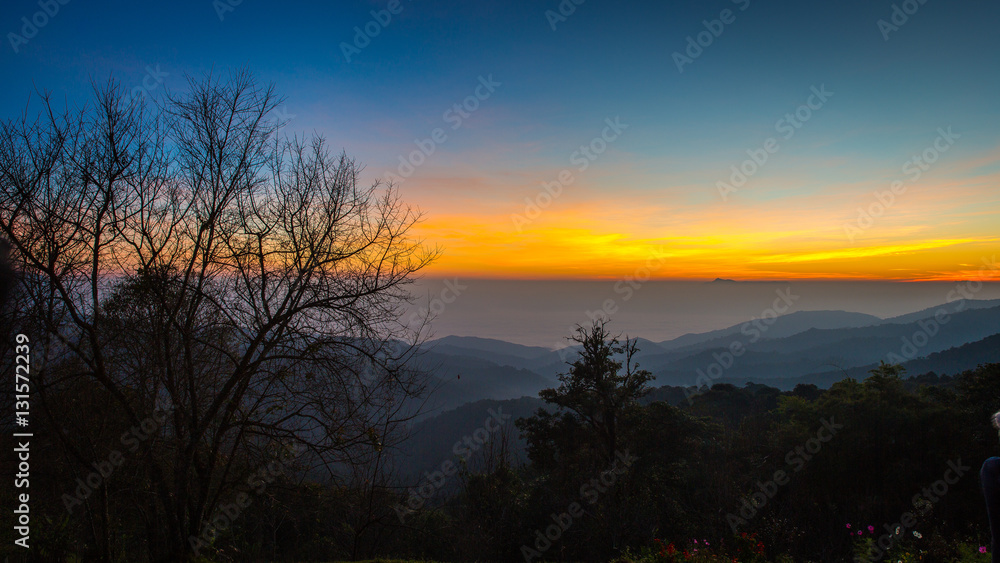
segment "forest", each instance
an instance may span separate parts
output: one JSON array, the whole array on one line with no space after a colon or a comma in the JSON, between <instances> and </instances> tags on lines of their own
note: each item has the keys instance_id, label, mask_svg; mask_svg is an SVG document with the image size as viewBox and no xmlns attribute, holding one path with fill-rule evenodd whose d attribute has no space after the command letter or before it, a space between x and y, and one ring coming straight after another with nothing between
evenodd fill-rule
<instances>
[{"instance_id":1,"label":"forest","mask_svg":"<svg viewBox=\"0 0 1000 563\"><path fill-rule=\"evenodd\" d=\"M552 408L504 426L487 418L485 448L465 448L428 477L429 493L382 481L349 485L312 481L290 455L250 469L242 490L219 504L224 523L193 540L202 561L322 561L391 558L450 561L986 561L989 533L978 473L982 461L998 452L997 435L987 420L1000 399L1000 364L989 364L954 376L907 377L897 366L885 364L861 382L848 377L826 390L803 384L790 393L752 383L741 389L723 383L677 407L663 401L639 401L649 390L647 373L628 363L630 346L596 325L578 333L585 352L569 366L561 386L540 394ZM45 491L36 510L45 523L33 538L40 560L144 560L152 549L146 501L151 493L134 454L149 434L161 433L162 413L131 429L127 421L96 413L108 444L119 441L121 451L88 466L74 463L53 440L40 440L43 472L32 476L34 491ZM521 433L528 443L530 463L518 464L509 451L514 433ZM77 388L63 392L99 402L98 390ZM458 486L438 491L437 481L453 480ZM161 456L162 444L145 455ZM43 427L35 431L42 436L53 435Z\"/></svg>"}]
</instances>

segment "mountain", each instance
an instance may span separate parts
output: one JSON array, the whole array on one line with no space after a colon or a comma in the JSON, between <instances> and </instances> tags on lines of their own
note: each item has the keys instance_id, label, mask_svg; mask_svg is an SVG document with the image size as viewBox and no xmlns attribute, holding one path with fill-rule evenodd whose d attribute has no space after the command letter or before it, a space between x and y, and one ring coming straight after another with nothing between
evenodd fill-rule
<instances>
[{"instance_id":1,"label":"mountain","mask_svg":"<svg viewBox=\"0 0 1000 563\"><path fill-rule=\"evenodd\" d=\"M412 366L432 374L429 384L432 391L423 410L425 414L457 407L470 402L485 399L501 400L537 395L540 390L552 386L553 381L531 370L498 364L488 360L468 355L450 355L438 352L423 351L414 358Z\"/></svg>"},{"instance_id":2,"label":"mountain","mask_svg":"<svg viewBox=\"0 0 1000 563\"><path fill-rule=\"evenodd\" d=\"M951 302L919 311L890 318L884 320L883 324L903 324L933 317L939 310L943 309L949 312L957 312L974 309L985 309L989 308L1000 307L1000 299L986 300L975 300L962 299Z\"/></svg>"},{"instance_id":3,"label":"mountain","mask_svg":"<svg viewBox=\"0 0 1000 563\"><path fill-rule=\"evenodd\" d=\"M963 371L975 368L982 364L993 363L1000 363L1000 334L994 334L983 339L905 362L901 364L905 369L907 376L913 377L933 372L938 375L955 375ZM766 383L787 391L800 383L811 383L823 388L847 377L862 380L868 377L869 371L877 367L879 363L873 363L862 366L858 366L843 370L809 374L795 378L771 380ZM733 380L725 382L739 385L746 382L743 380Z\"/></svg>"},{"instance_id":4,"label":"mountain","mask_svg":"<svg viewBox=\"0 0 1000 563\"><path fill-rule=\"evenodd\" d=\"M992 363L1000 363L1000 334L996 334L978 341L931 354L924 358L915 359L903 364L909 374L914 375L932 372L941 375L954 375L962 371L976 367L981 364Z\"/></svg>"},{"instance_id":5,"label":"mountain","mask_svg":"<svg viewBox=\"0 0 1000 563\"><path fill-rule=\"evenodd\" d=\"M460 357L468 357L486 360L498 365L530 370L544 376L551 382L555 382L557 374L565 371L564 360L573 355L575 348L566 349L561 352L547 348L521 345L493 339L473 337L449 336L423 344L423 349L437 354Z\"/></svg>"},{"instance_id":6,"label":"mountain","mask_svg":"<svg viewBox=\"0 0 1000 563\"><path fill-rule=\"evenodd\" d=\"M501 356L511 356L526 359L536 359L547 354L552 354L552 349L534 346L527 346L494 339L463 336L447 336L442 338L427 342L426 346L430 349L445 353L452 353L456 351L470 351L488 355Z\"/></svg>"},{"instance_id":7,"label":"mountain","mask_svg":"<svg viewBox=\"0 0 1000 563\"><path fill-rule=\"evenodd\" d=\"M776 318L763 334L768 338L782 338L803 332L810 329L827 329L861 327L880 323L884 320L872 315L841 311L798 311ZM727 328L698 334L686 334L671 340L658 343L659 347L666 350L691 349L697 346L739 335L746 325L748 330L755 327L750 323L742 323Z\"/></svg>"},{"instance_id":8,"label":"mountain","mask_svg":"<svg viewBox=\"0 0 1000 563\"><path fill-rule=\"evenodd\" d=\"M838 311L802 311L778 317L771 323L743 324L701 334L689 334L666 342L638 341L640 352L635 359L654 374L656 386L670 385L679 388L722 382L743 383L751 381L783 387L805 382L825 386L846 376L862 377L880 361L906 364L911 374L918 371L955 372L973 367L972 358L993 361L986 344L956 353L940 355L947 351L984 340L1000 332L1000 300L962 300L887 319L861 313ZM541 389L558 385L556 374L567 372L566 360L572 360L579 348L557 350L516 344L493 339L450 336L427 343L419 357L420 366L433 372L436 391L428 404L437 412L481 399L504 400L536 396ZM743 353L733 357L734 345Z\"/></svg>"},{"instance_id":9,"label":"mountain","mask_svg":"<svg viewBox=\"0 0 1000 563\"><path fill-rule=\"evenodd\" d=\"M760 351L779 351L783 353L799 352L820 356L836 355L856 363L867 357L874 361L880 358L890 361L889 354L906 355L901 352L909 340L923 341L921 334L927 337L927 343L919 346L918 352L922 355L943 350L980 339L1000 331L1000 307L985 308L961 307L959 302L931 310L926 316L907 322L888 322L877 325L850 329L813 329L778 340L762 340L748 347ZM934 314L941 314L941 322L935 320Z\"/></svg>"},{"instance_id":10,"label":"mountain","mask_svg":"<svg viewBox=\"0 0 1000 563\"><path fill-rule=\"evenodd\" d=\"M856 328L887 324L907 324L933 317L940 309L952 313L975 309L984 309L1000 307L1000 299L990 300L974 300L960 299L952 302L899 316L885 319L870 314L842 311L799 311L777 317L767 330L760 332L763 338L772 339L788 337L813 329ZM748 332L761 325L744 323L709 332L683 335L674 339L657 343L659 347L667 350L692 349L699 347L705 349L720 340L741 334L744 326Z\"/></svg>"},{"instance_id":11,"label":"mountain","mask_svg":"<svg viewBox=\"0 0 1000 563\"><path fill-rule=\"evenodd\" d=\"M842 377L842 370L875 365L882 360L892 363L901 363L989 337L1000 332L1000 306L990 309L970 309L950 315L944 325L928 319L906 324L888 324L846 329L813 329L782 339L762 339L753 344L746 338L733 340L717 347L690 354L675 352L664 355L644 358L644 365L656 375L658 384L690 386L712 378L767 382L771 380L815 376L826 373L821 382L828 383ZM738 357L728 356L728 344L739 341L744 347L744 353ZM802 381L819 384L819 379Z\"/></svg>"},{"instance_id":12,"label":"mountain","mask_svg":"<svg viewBox=\"0 0 1000 563\"><path fill-rule=\"evenodd\" d=\"M885 320L867 315L837 311L810 311L779 318L767 333L768 337L752 342L738 330L687 347L665 350L663 344L641 340L640 347L651 351L640 356L642 367L651 369L656 377L653 390L642 402L661 401L680 405L686 398L684 388L700 384L728 383L741 387L749 383L765 384L789 392L801 383L826 388L847 376L863 381L881 360L901 361L909 376L932 373L953 375L985 363L1000 362L1000 301L956 302ZM422 417L411 426L412 438L405 443L396 461L402 475L418 480L423 471L434 471L443 461L455 459L454 444L483 426L491 408L513 415L504 425L515 461L525 461L525 447L512 423L516 418L529 416L545 405L537 396L539 390L559 384L553 377L539 372L567 368L557 351L481 338L446 337L430 343L417 357L418 366L434 373L430 384L435 388ZM699 373L713 373L709 367L720 362L728 365L716 379L698 381ZM746 351L730 362L724 357L733 342L740 342Z\"/></svg>"},{"instance_id":13,"label":"mountain","mask_svg":"<svg viewBox=\"0 0 1000 563\"><path fill-rule=\"evenodd\" d=\"M454 446L466 436L471 436L490 415L491 410L512 415L503 425L502 432L493 433L490 439L498 439L501 434L507 434L514 462L524 462L526 458L525 444L514 425L516 418L531 416L538 408L549 408L540 398L527 396L516 399L475 401L432 415L413 425L410 438L403 444L397 461L402 476L417 480L422 472L435 470L444 460L455 460ZM914 377L930 373L954 375L987 363L1000 363L1000 334L995 334L983 339L905 362L903 366L908 376ZM862 381L879 363L873 363L842 370L811 373L800 377L769 379L763 383L783 391L790 391L800 384L813 384L820 388L826 388L847 376ZM664 401L677 406L685 401L684 388L668 385L655 387L641 402ZM726 377L712 383L727 383L742 387L754 381L746 378ZM481 458L473 455L473 464Z\"/></svg>"}]
</instances>

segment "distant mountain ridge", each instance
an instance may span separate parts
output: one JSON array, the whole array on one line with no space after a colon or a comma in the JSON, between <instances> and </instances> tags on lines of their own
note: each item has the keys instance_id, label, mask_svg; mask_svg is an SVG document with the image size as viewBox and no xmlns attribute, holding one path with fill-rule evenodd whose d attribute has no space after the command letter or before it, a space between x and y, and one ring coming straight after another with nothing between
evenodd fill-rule
<instances>
[{"instance_id":1,"label":"distant mountain ridge","mask_svg":"<svg viewBox=\"0 0 1000 563\"><path fill-rule=\"evenodd\" d=\"M1000 300L966 301L962 300L887 319L841 311L805 311L780 317L754 342L740 330L741 325L697 335L687 335L662 343L640 340L639 364L657 377L645 402L660 400L679 405L694 386L721 383L741 386L754 382L789 392L802 383L824 388L847 377L862 380L892 353L901 357L908 376L956 374L984 363L1000 362ZM452 457L454 441L480 427L490 408L513 416L504 426L516 463L525 461L525 447L512 421L546 406L537 396L541 389L558 385L555 374L565 372L575 353L573 349L558 351L483 338L450 336L426 343L417 358L418 366L433 373L431 385L434 389L421 417L412 425L412 436L397 458L402 474L418 482L422 471L431 470ZM734 342L741 342L746 350L715 378L703 378L713 364L719 363ZM901 354L907 343L924 342L908 356Z\"/></svg>"},{"instance_id":2,"label":"distant mountain ridge","mask_svg":"<svg viewBox=\"0 0 1000 563\"><path fill-rule=\"evenodd\" d=\"M551 352L549 348L522 345L494 339L465 336L448 336L427 342L427 345L440 351L449 350L474 350L486 353L515 356L526 359L532 359Z\"/></svg>"},{"instance_id":3,"label":"distant mountain ridge","mask_svg":"<svg viewBox=\"0 0 1000 563\"><path fill-rule=\"evenodd\" d=\"M947 355L946 351L986 340L1000 333L1000 300L961 300L886 319L863 313L840 311L800 311L777 317L770 325L746 323L700 334L688 334L660 343L639 338L638 363L656 376L655 385L691 386L706 380L706 374L719 375L710 381L753 381L771 384L792 381L818 384L842 378L844 373L861 374L881 360L903 359L915 369L955 372L976 366L968 364L975 358L992 357L982 345ZM432 386L435 390L427 406L437 412L481 399L504 400L537 396L539 390L559 384L556 375L565 372L578 351L575 347L556 350L479 337L447 336L423 344L416 365L433 373ZM928 336L926 327L943 310L949 319ZM743 352L730 362L726 355L738 344ZM921 341L926 337L926 342L909 350L906 342Z\"/></svg>"},{"instance_id":4,"label":"distant mountain ridge","mask_svg":"<svg viewBox=\"0 0 1000 563\"><path fill-rule=\"evenodd\" d=\"M814 328L843 328L867 326L884 322L882 318L862 313L856 313L841 311L797 311L776 318L763 334L768 338L779 338L793 335ZM753 326L752 320L743 323L718 330L695 334L686 334L676 338L658 343L661 348L668 350L682 349L738 334L748 325Z\"/></svg>"},{"instance_id":5,"label":"distant mountain ridge","mask_svg":"<svg viewBox=\"0 0 1000 563\"><path fill-rule=\"evenodd\" d=\"M984 300L976 300L962 299L945 304L898 316L885 319L882 323L889 324L894 324L915 322L919 320L933 317L938 310L942 308L952 312L976 309L984 309L996 307L1000 307L1000 299Z\"/></svg>"}]
</instances>

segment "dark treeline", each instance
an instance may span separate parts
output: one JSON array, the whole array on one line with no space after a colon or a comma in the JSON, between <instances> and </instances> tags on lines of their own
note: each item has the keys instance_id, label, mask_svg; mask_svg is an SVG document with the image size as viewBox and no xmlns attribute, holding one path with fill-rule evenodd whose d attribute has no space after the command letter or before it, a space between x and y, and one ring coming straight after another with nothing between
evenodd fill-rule
<instances>
[{"instance_id":1,"label":"dark treeline","mask_svg":"<svg viewBox=\"0 0 1000 563\"><path fill-rule=\"evenodd\" d=\"M896 366L883 365L862 382L847 378L824 391L805 384L788 393L753 383L741 389L724 383L675 407L663 401L638 401L647 391L648 374L628 365L628 348L597 326L579 334L585 352L570 367L561 386L541 393L554 408L517 421L516 427L528 443L529 464L517 464L511 452L512 431L494 433L485 448L444 468L459 487L430 491L427 502L413 503L414 493L383 481L378 487L340 486L295 478L295 471L260 471L259 493L200 554L210 560L325 561L382 556L457 561L571 560L606 561L621 557L654 561L685 561L684 551L705 561L850 561L894 527L902 528L891 544L892 561L906 552L923 555L925 561L963 560L961 551L989 543L978 473L981 462L996 452L996 436L987 420L1000 402L1000 364L985 365L952 378L931 375L906 379ZM74 553L90 558L99 552L93 529L102 521L111 526L116 560L143 560L142 507L125 501L149 487L133 462L122 463L91 492L108 497L107 512L95 513L92 499L66 505L84 472L60 454L58 444L41 441L42 470L34 477L33 490L46 492L34 508L46 524L37 526L33 551L47 561ZM99 417L110 444L131 425L120 417ZM913 513L916 522L900 523L906 512ZM867 560L882 559L876 548Z\"/></svg>"},{"instance_id":2,"label":"dark treeline","mask_svg":"<svg viewBox=\"0 0 1000 563\"><path fill-rule=\"evenodd\" d=\"M580 335L584 356L571 365L561 387L540 394L554 408L517 422L517 429L527 441L529 464L512 462L505 435L462 480L462 490L431 508L411 514L397 543L380 554L450 560L611 560L618 557L656 561L685 561L684 553L709 561L827 561L866 560L983 561L979 548L990 544L979 478L980 464L998 451L997 436L988 419L1000 403L1000 364L989 364L951 377L928 374L908 378L898 366L882 365L861 382L847 377L826 391L804 384L787 393L758 383L739 388L724 383L679 404L642 400L648 375L627 365L629 348L596 326Z\"/></svg>"}]
</instances>

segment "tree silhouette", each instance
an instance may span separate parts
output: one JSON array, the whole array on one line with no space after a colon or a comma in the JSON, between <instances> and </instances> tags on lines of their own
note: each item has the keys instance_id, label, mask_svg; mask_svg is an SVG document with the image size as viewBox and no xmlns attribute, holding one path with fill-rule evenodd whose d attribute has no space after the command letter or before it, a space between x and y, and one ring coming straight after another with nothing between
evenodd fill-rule
<instances>
[{"instance_id":1,"label":"tree silhouette","mask_svg":"<svg viewBox=\"0 0 1000 563\"><path fill-rule=\"evenodd\" d=\"M626 409L637 404L638 400L651 391L646 384L654 378L648 370L639 370L633 358L638 350L636 341L627 339L624 344L619 343L619 337L608 334L605 321L597 321L588 329L579 326L572 340L581 346L579 357L571 363L569 372L559 375L560 387L542 390L538 395L545 401L572 412L595 434L604 445L606 459L613 459L618 448L619 423ZM625 355L620 360L615 357Z\"/></svg>"},{"instance_id":2,"label":"tree silhouette","mask_svg":"<svg viewBox=\"0 0 1000 563\"><path fill-rule=\"evenodd\" d=\"M360 166L344 154L330 155L323 140L280 137L274 114L281 100L245 70L223 81L211 75L189 81L188 91L151 106L113 81L94 90L95 103L77 112L58 112L46 96L39 117L7 121L0 129L0 232L12 243L12 259L24 277L20 325L30 332L38 360L31 363L40 400L51 405L49 424L81 471L88 471L94 455L73 447L77 436L94 430L58 416L59 396L81 381L101 392L124 423L133 427L154 416L164 419L127 462L143 468L143 489L135 494L135 507L143 516L151 559L179 561L211 546L218 507L255 488L252 477L268 464L299 468L316 479L337 479L340 468L367 464L394 443L396 431L408 417L405 399L423 392L423 377L406 366L420 332L399 321L413 275L434 257L408 234L419 215L402 203L391 185L359 185ZM111 560L106 519L96 521L98 559Z\"/></svg>"}]
</instances>

